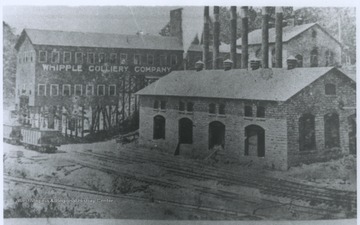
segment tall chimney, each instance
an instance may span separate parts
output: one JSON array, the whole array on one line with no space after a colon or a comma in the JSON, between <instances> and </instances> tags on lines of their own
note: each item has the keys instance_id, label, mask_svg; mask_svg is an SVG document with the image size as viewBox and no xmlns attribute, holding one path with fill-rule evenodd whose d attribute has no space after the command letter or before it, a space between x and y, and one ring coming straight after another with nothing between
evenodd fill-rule
<instances>
[{"instance_id":1,"label":"tall chimney","mask_svg":"<svg viewBox=\"0 0 360 225\"><path fill-rule=\"evenodd\" d=\"M218 59L219 53L219 40L220 30L219 13L220 9L219 6L214 6L214 21L213 40L213 69L218 69L219 67Z\"/></svg>"},{"instance_id":2,"label":"tall chimney","mask_svg":"<svg viewBox=\"0 0 360 225\"><path fill-rule=\"evenodd\" d=\"M263 68L268 68L269 60L269 42L269 31L268 33L269 20L268 7L263 7L262 10L262 48L261 46L262 52L262 64Z\"/></svg>"},{"instance_id":3,"label":"tall chimney","mask_svg":"<svg viewBox=\"0 0 360 225\"><path fill-rule=\"evenodd\" d=\"M210 22L209 15L209 6L205 6L204 9L204 25L203 42L203 61L205 64L205 69L209 69L210 68L209 61L210 63L209 52L209 39L210 33L209 20Z\"/></svg>"},{"instance_id":4,"label":"tall chimney","mask_svg":"<svg viewBox=\"0 0 360 225\"><path fill-rule=\"evenodd\" d=\"M282 35L283 31L282 27L283 19L283 14L282 7L276 7L275 10L276 15L275 22L276 37L274 38L276 39L275 44L275 59L276 59L275 63L275 67L278 68L282 68Z\"/></svg>"},{"instance_id":5,"label":"tall chimney","mask_svg":"<svg viewBox=\"0 0 360 225\"><path fill-rule=\"evenodd\" d=\"M231 12L230 29L231 33L230 40L230 58L233 63L232 64L232 68L234 69L236 68L237 56L236 46L237 32L237 19L236 6L231 6Z\"/></svg>"},{"instance_id":6,"label":"tall chimney","mask_svg":"<svg viewBox=\"0 0 360 225\"><path fill-rule=\"evenodd\" d=\"M242 46L242 51L241 60L242 58L241 67L244 68L248 68L248 7L244 6L242 8L241 6L242 24Z\"/></svg>"},{"instance_id":7,"label":"tall chimney","mask_svg":"<svg viewBox=\"0 0 360 225\"><path fill-rule=\"evenodd\" d=\"M170 35L178 38L181 44L183 43L182 36L183 31L182 30L182 8L178 8L180 9L175 9L170 11L170 30L169 28Z\"/></svg>"}]
</instances>

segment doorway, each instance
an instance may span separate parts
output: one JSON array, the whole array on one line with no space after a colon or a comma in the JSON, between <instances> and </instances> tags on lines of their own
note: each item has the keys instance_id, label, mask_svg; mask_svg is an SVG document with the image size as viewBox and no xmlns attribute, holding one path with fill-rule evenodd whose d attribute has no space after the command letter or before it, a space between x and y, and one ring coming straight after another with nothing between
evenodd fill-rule
<instances>
[{"instance_id":1,"label":"doorway","mask_svg":"<svg viewBox=\"0 0 360 225\"><path fill-rule=\"evenodd\" d=\"M193 142L193 123L190 119L186 118L183 118L179 120L179 143L182 144L192 144Z\"/></svg>"},{"instance_id":2,"label":"doorway","mask_svg":"<svg viewBox=\"0 0 360 225\"><path fill-rule=\"evenodd\" d=\"M245 133L246 137L245 142L245 155L248 156L253 156L264 157L265 155L265 131L262 127L255 125L250 125L245 128Z\"/></svg>"},{"instance_id":3,"label":"doorway","mask_svg":"<svg viewBox=\"0 0 360 225\"><path fill-rule=\"evenodd\" d=\"M221 145L224 149L225 141L225 126L223 123L216 121L209 123L209 149L211 149L215 146Z\"/></svg>"}]
</instances>

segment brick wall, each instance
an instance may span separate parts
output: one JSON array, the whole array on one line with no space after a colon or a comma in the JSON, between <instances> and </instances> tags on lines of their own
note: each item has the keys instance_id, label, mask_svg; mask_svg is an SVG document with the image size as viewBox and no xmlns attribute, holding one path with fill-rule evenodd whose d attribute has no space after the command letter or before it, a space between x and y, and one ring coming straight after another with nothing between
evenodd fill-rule
<instances>
[{"instance_id":1,"label":"brick wall","mask_svg":"<svg viewBox=\"0 0 360 225\"><path fill-rule=\"evenodd\" d=\"M340 155L349 153L349 132L350 128L348 122L348 117L356 113L355 108L345 108L348 107L356 107L356 96L355 83L347 77L339 72L333 70L316 81L288 100L283 106L287 108L288 138L288 147L289 167L301 163L308 163L316 161L322 161L339 156ZM315 128L316 150L310 151L299 151L299 125L298 123L300 116L305 113L310 113L315 116ZM340 124L340 149L335 148L331 149L325 149L324 115L332 112L339 114ZM336 95L325 95L325 84L332 83L336 85ZM344 109L340 109L341 101L345 107Z\"/></svg>"},{"instance_id":2,"label":"brick wall","mask_svg":"<svg viewBox=\"0 0 360 225\"><path fill-rule=\"evenodd\" d=\"M163 149L172 155L175 151L178 143L179 130L178 125L180 119L186 117L193 121L193 144L185 147L192 151L192 156L200 158L204 158L210 154L209 145L209 124L214 121L219 121L225 125L225 151L224 155L238 162L247 163L251 162L255 165L261 166L265 166L278 169L287 169L287 132L285 114L276 110L279 105L275 102L241 101L242 100L227 100L199 98L157 97L144 96L140 96L140 144L150 147L155 147ZM261 127L265 130L265 157L249 156L244 156L245 148L245 127L249 125L257 125ZM163 115L166 119L166 132L165 139L153 140L153 118L157 115ZM245 104L249 104L253 106L254 115L256 115L256 105L264 105L266 108L266 118L244 117L244 108ZM222 103L226 103L226 111L225 115L213 114L208 114L208 106L211 102L217 104ZM179 99L185 102L190 101L194 103L194 113L181 112L178 109ZM153 104L155 99L166 101L166 111L153 110Z\"/></svg>"},{"instance_id":3,"label":"brick wall","mask_svg":"<svg viewBox=\"0 0 360 225\"><path fill-rule=\"evenodd\" d=\"M157 77L167 74L172 70L177 70L182 68L182 52L178 51L148 50L118 49L90 48L86 47L69 47L47 46L36 46L36 52L38 57L40 51L47 51L47 63L42 63L37 60L35 65L36 73L36 86L35 91L37 95L37 84L46 84L46 96L36 96L36 105L53 104L63 104L67 105L72 103L72 99L66 96L62 96L62 84L71 84L72 97L74 94L74 85L78 84L82 85L82 89L84 94L87 85L94 85L94 95L90 97L91 102L82 102L81 104L101 105L114 104L118 102L118 96L123 93L124 79L127 87L129 78L122 76L136 75L139 79L132 81L132 86L139 85L142 87L142 80L144 76ZM133 56L138 53L141 57L141 62L139 67L160 67L160 55L166 55L167 63L163 66L171 69L165 72L134 72L137 65L133 65ZM89 66L124 66L128 67L127 71L111 72L93 71L89 71ZM75 66L75 70L80 65L83 71L75 71L71 70L65 71L45 71L43 65L66 65ZM59 96L50 96L50 84L59 84ZM55 50L60 52L60 59L59 63L51 63L51 52ZM75 62L75 52L80 52L84 53L83 62L81 64ZM116 96L108 96L108 89L110 84L116 84ZM105 96L96 96L97 90L97 85L105 85ZM95 53L95 64L87 64L87 53ZM68 64L63 62L63 55L65 51L71 53L71 60ZM122 65L119 61L120 54L127 54L127 63ZM104 53L106 57L106 63L99 63L99 53ZM109 58L112 53L117 54L117 61L111 64ZM154 63L151 65L147 63L147 55L153 55ZM177 65L171 65L171 56L177 57ZM84 99L85 94L80 99Z\"/></svg>"}]
</instances>

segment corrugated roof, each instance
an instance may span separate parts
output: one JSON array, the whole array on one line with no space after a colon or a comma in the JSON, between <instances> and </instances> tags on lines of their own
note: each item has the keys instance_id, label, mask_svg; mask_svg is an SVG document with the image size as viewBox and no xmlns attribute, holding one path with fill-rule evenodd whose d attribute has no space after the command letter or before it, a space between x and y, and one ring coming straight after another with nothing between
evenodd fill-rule
<instances>
[{"instance_id":1,"label":"corrugated roof","mask_svg":"<svg viewBox=\"0 0 360 225\"><path fill-rule=\"evenodd\" d=\"M45 30L31 29L25 29L26 33L34 45L42 45L65 46L88 47L111 48L120 48L143 49L168 50L183 50L182 45L176 37L168 37L149 35L130 35L114 34L96 33L92 33L61 31Z\"/></svg>"},{"instance_id":2,"label":"corrugated roof","mask_svg":"<svg viewBox=\"0 0 360 225\"><path fill-rule=\"evenodd\" d=\"M230 99L270 100L271 101L285 101L326 73L333 69L332 67L317 67L315 68L297 68L290 70L277 68L269 69L248 70L244 69L237 69L225 71L223 70L203 70L198 72L194 71L174 71L136 93L142 95L176 96L193 97L225 98Z\"/></svg>"},{"instance_id":3,"label":"corrugated roof","mask_svg":"<svg viewBox=\"0 0 360 225\"><path fill-rule=\"evenodd\" d=\"M314 23L308 23L310 24L306 24L295 26L289 26L283 27L283 42L286 42L315 25L319 26L318 24ZM253 31L248 34L248 44L250 45L261 44L262 42L262 29L258 29ZM275 43L275 28L270 28L269 31L269 43ZM238 40L237 38L237 45L241 45L242 41L240 37Z\"/></svg>"}]
</instances>

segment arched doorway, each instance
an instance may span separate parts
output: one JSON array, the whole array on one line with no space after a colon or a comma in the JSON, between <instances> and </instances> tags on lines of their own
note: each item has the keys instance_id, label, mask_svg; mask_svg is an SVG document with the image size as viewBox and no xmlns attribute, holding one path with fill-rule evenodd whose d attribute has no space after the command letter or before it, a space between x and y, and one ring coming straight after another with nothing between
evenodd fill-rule
<instances>
[{"instance_id":1,"label":"arched doorway","mask_svg":"<svg viewBox=\"0 0 360 225\"><path fill-rule=\"evenodd\" d=\"M245 142L245 155L263 157L265 156L265 130L261 127L257 125L250 125L245 128L245 133L246 137Z\"/></svg>"},{"instance_id":2,"label":"arched doorway","mask_svg":"<svg viewBox=\"0 0 360 225\"><path fill-rule=\"evenodd\" d=\"M179 120L179 143L182 144L192 144L193 142L193 123L190 119L186 118L183 118Z\"/></svg>"},{"instance_id":3,"label":"arched doorway","mask_svg":"<svg viewBox=\"0 0 360 225\"><path fill-rule=\"evenodd\" d=\"M223 123L216 121L209 123L209 149L212 149L214 146L221 145L223 148L225 144L225 126Z\"/></svg>"},{"instance_id":4,"label":"arched doorway","mask_svg":"<svg viewBox=\"0 0 360 225\"><path fill-rule=\"evenodd\" d=\"M356 155L356 114L354 114L348 117L349 135L349 153L352 154Z\"/></svg>"}]
</instances>

